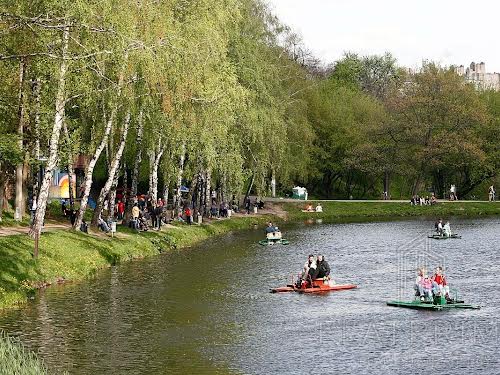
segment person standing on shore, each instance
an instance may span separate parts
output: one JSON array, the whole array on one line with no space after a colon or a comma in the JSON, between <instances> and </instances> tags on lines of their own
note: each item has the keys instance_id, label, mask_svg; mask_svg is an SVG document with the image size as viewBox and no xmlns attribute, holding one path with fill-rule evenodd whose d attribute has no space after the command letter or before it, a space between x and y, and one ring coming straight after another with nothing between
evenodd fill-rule
<instances>
[{"instance_id":1,"label":"person standing on shore","mask_svg":"<svg viewBox=\"0 0 500 375\"><path fill-rule=\"evenodd\" d=\"M124 200L120 200L117 205L118 218L119 220L123 220L125 208L125 205L123 201Z\"/></svg>"},{"instance_id":2,"label":"person standing on shore","mask_svg":"<svg viewBox=\"0 0 500 375\"><path fill-rule=\"evenodd\" d=\"M190 226L192 223L192 213L190 208L188 207L186 207L185 212L187 222Z\"/></svg>"},{"instance_id":3,"label":"person standing on shore","mask_svg":"<svg viewBox=\"0 0 500 375\"><path fill-rule=\"evenodd\" d=\"M132 221L134 229L138 230L138 220L140 215L140 211L139 207L137 203L135 203L132 209Z\"/></svg>"},{"instance_id":4,"label":"person standing on shore","mask_svg":"<svg viewBox=\"0 0 500 375\"><path fill-rule=\"evenodd\" d=\"M491 202L495 201L495 190L493 185L492 184L489 188L489 201Z\"/></svg>"},{"instance_id":5,"label":"person standing on shore","mask_svg":"<svg viewBox=\"0 0 500 375\"><path fill-rule=\"evenodd\" d=\"M251 202L250 197L247 197L245 203L245 208L247 212L247 214L250 214L251 206Z\"/></svg>"}]
</instances>

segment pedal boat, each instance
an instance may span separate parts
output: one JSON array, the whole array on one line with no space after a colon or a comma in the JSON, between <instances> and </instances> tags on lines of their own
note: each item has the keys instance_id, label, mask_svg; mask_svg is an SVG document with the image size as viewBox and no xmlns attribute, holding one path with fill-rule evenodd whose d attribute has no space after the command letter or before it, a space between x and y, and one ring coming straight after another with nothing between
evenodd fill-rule
<instances>
[{"instance_id":1,"label":"pedal boat","mask_svg":"<svg viewBox=\"0 0 500 375\"><path fill-rule=\"evenodd\" d=\"M277 244L288 245L290 241L283 238L281 232L274 232L272 233L268 233L265 240L260 240L259 243L260 245L265 246Z\"/></svg>"},{"instance_id":2,"label":"pedal boat","mask_svg":"<svg viewBox=\"0 0 500 375\"><path fill-rule=\"evenodd\" d=\"M433 235L428 236L428 238L433 239L441 240L446 239L460 239L461 237L460 235L456 234L452 234L449 236L441 235L437 234L433 234Z\"/></svg>"},{"instance_id":3,"label":"pedal boat","mask_svg":"<svg viewBox=\"0 0 500 375\"><path fill-rule=\"evenodd\" d=\"M387 302L388 306L408 308L413 309L426 310L430 310L432 311L437 310L439 311L453 309L480 309L480 306L476 305L468 304L461 300L456 299L448 300L442 296L435 296L433 300L429 300L421 301L420 299L416 299L413 301L391 301Z\"/></svg>"},{"instance_id":4,"label":"pedal boat","mask_svg":"<svg viewBox=\"0 0 500 375\"><path fill-rule=\"evenodd\" d=\"M330 281L322 279L314 279L311 287L301 288L297 288L293 283L286 286L270 289L271 294L272 293L297 292L300 293L322 293L326 292L346 290L353 289L357 288L357 285L351 284L335 284Z\"/></svg>"}]
</instances>

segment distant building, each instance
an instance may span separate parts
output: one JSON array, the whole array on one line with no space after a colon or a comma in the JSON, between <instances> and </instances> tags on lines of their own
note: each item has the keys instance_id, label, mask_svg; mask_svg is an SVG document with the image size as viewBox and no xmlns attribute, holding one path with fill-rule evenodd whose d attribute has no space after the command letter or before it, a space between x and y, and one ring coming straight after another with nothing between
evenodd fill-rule
<instances>
[{"instance_id":1,"label":"distant building","mask_svg":"<svg viewBox=\"0 0 500 375\"><path fill-rule=\"evenodd\" d=\"M461 65L455 68L456 73L461 76L464 76L467 81L474 84L478 89L484 89L482 90L492 89L500 92L500 73L486 73L485 62L476 63L472 62L469 67L465 68Z\"/></svg>"}]
</instances>

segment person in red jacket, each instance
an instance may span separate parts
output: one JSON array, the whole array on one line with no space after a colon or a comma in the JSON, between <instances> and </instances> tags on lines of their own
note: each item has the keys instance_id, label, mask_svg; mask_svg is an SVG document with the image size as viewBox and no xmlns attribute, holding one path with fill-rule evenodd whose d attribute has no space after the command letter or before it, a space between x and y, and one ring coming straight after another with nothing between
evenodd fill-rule
<instances>
[{"instance_id":1,"label":"person in red jacket","mask_svg":"<svg viewBox=\"0 0 500 375\"><path fill-rule=\"evenodd\" d=\"M435 273L432 277L432 281L434 285L435 292L436 292L440 293L440 295L444 296L448 299L450 298L449 293L449 287L447 284L446 278L444 274L443 273L443 269L441 266L437 266L439 267L436 267Z\"/></svg>"},{"instance_id":2,"label":"person in red jacket","mask_svg":"<svg viewBox=\"0 0 500 375\"><path fill-rule=\"evenodd\" d=\"M192 216L191 209L188 207L186 207L185 211L186 219L188 224L192 224Z\"/></svg>"},{"instance_id":3,"label":"person in red jacket","mask_svg":"<svg viewBox=\"0 0 500 375\"><path fill-rule=\"evenodd\" d=\"M119 220L122 220L124 216L125 206L125 205L123 201L124 200L120 200L117 205L118 217Z\"/></svg>"}]
</instances>

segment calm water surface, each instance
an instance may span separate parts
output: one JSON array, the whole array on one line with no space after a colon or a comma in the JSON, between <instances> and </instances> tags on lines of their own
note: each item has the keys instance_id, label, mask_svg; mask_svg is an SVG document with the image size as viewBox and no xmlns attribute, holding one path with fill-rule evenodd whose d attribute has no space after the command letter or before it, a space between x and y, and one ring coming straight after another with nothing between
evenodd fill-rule
<instances>
[{"instance_id":1,"label":"calm water surface","mask_svg":"<svg viewBox=\"0 0 500 375\"><path fill-rule=\"evenodd\" d=\"M103 272L96 278L84 283L50 288L42 293L26 308L0 315L0 329L20 338L31 349L38 352L52 371L74 374L402 374L410 373L447 374L500 374L500 346L499 333L500 292L498 287L500 236L500 219L454 221L453 230L461 233L464 239L440 241L426 239L432 224L425 220L361 224L303 225L287 231L286 236L292 243L288 246L261 247L255 243L262 237L260 230L227 236L193 248L119 266ZM446 267L449 281L467 302L482 304L482 310L430 312L387 307L385 301L398 298L411 299L415 268L423 264L431 268L441 264ZM308 254L325 253L337 282L354 282L360 289L321 295L269 294L269 288L283 285L299 271Z\"/></svg>"}]
</instances>

